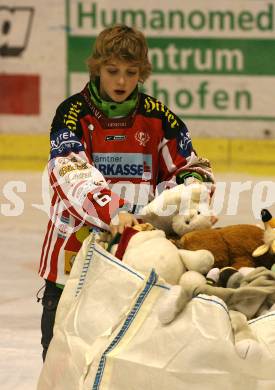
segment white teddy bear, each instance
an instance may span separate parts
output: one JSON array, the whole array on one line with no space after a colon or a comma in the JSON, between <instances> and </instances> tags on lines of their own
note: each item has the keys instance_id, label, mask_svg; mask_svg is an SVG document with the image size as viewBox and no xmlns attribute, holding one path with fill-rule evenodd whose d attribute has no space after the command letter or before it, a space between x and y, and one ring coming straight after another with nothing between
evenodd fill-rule
<instances>
[{"instance_id":1,"label":"white teddy bear","mask_svg":"<svg viewBox=\"0 0 275 390\"><path fill-rule=\"evenodd\" d=\"M181 236L186 232L211 227L216 220L210 208L210 191L204 183L194 183L187 186L183 184L177 186L163 191L160 195L147 205L141 210L141 216L144 221L151 223L154 227L162 230L166 232L166 234L173 234L175 233Z\"/></svg>"},{"instance_id":2,"label":"white teddy bear","mask_svg":"<svg viewBox=\"0 0 275 390\"><path fill-rule=\"evenodd\" d=\"M214 263L214 256L209 250L203 250L192 251L177 248L171 241L166 238L166 234L176 233L180 235L192 230L211 227L213 223L213 216L209 208L210 198L208 188L202 183L194 183L187 186L183 184L164 191L148 205L143 208L141 215L143 220L147 221L141 229L141 225L127 229L132 229L136 230L127 243L123 242L124 247L121 253L117 253L118 243L112 246L111 253L120 257L124 263L143 273L147 273L154 269L158 275L168 283L174 285L180 283L183 275L188 271L192 271L189 277L197 278L199 274L204 275L211 269ZM104 247L104 240L98 240ZM105 248L108 240L105 239ZM152 230L154 226L158 230Z\"/></svg>"},{"instance_id":3,"label":"white teddy bear","mask_svg":"<svg viewBox=\"0 0 275 390\"><path fill-rule=\"evenodd\" d=\"M180 279L187 270L197 271L205 275L214 264L214 257L210 251L206 250L189 251L189 250L178 249L172 242L167 239L164 232L160 230L153 230L151 231L141 231L135 234L130 240L122 259L123 262L131 266L142 273L147 273L154 268L157 274L163 278L168 283L173 285L179 283Z\"/></svg>"},{"instance_id":4,"label":"white teddy bear","mask_svg":"<svg viewBox=\"0 0 275 390\"><path fill-rule=\"evenodd\" d=\"M210 228L213 223L213 217L209 207L210 197L207 187L202 183L195 183L188 186L183 184L165 191L148 205L144 207L141 214L143 219L151 224L159 230L140 231L131 237L124 253L122 257L122 261L143 273L147 273L154 268L157 273L168 283L174 285L179 283L182 276L186 271L195 271L201 274L206 274L214 263L214 258L211 252L207 250L192 251L179 249L170 241L166 238L166 234L176 233L180 235L192 230L197 229ZM112 249L112 254L116 254L117 244Z\"/></svg>"}]
</instances>

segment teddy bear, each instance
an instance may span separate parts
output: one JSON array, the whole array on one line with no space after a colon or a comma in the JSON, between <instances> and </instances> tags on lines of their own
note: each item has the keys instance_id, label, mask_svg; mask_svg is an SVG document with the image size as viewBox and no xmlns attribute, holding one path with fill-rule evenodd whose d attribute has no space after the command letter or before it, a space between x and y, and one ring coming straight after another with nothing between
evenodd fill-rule
<instances>
[{"instance_id":1,"label":"teddy bear","mask_svg":"<svg viewBox=\"0 0 275 390\"><path fill-rule=\"evenodd\" d=\"M196 182L186 186L185 184L181 184L175 187L165 190L158 196L141 210L141 215L142 220L151 224L156 228L162 230L168 235L176 235L180 236L188 231L198 230L211 227L217 220L210 208L210 190L206 184L202 182Z\"/></svg>"},{"instance_id":2,"label":"teddy bear","mask_svg":"<svg viewBox=\"0 0 275 390\"><path fill-rule=\"evenodd\" d=\"M174 242L178 248L190 250L207 249L214 255L214 267L221 268L229 266L238 269L241 267L254 267L263 266L270 269L275 262L275 258L273 254L269 252L261 254L257 257L252 256L255 249L262 245L263 245L264 230L256 225L244 224L238 224L229 226L217 228L197 230L183 234L182 237Z\"/></svg>"},{"instance_id":3,"label":"teddy bear","mask_svg":"<svg viewBox=\"0 0 275 390\"><path fill-rule=\"evenodd\" d=\"M111 239L103 236L104 232L97 241L102 246L124 262L139 271L145 273L149 272L153 268L168 283L173 285L179 283L182 274L191 270L205 275L213 265L213 255L207 250L203 249L196 251L190 251L183 248L178 249L172 242L167 239L167 235L189 231L195 229L210 228L216 219L212 214L209 207L210 199L209 191L207 187L204 183L195 182L187 186L184 184L165 190L149 204L142 209L141 214L142 219L147 222L131 227L127 227L124 231L118 243L117 237Z\"/></svg>"},{"instance_id":4,"label":"teddy bear","mask_svg":"<svg viewBox=\"0 0 275 390\"><path fill-rule=\"evenodd\" d=\"M143 273L148 273L148 271L154 268L157 274L163 278L166 282L173 285L179 283L182 274L189 270L195 271L205 275L214 264L214 256L207 250L203 249L192 251L181 249L177 249L175 245L165 237L165 233L161 230L153 230L151 231L139 232L131 238L122 259L123 262Z\"/></svg>"},{"instance_id":5,"label":"teddy bear","mask_svg":"<svg viewBox=\"0 0 275 390\"><path fill-rule=\"evenodd\" d=\"M109 245L110 252L125 263L142 273L147 273L154 269L158 275L168 283L172 285L179 283L181 276L186 272L191 270L205 275L213 266L214 262L214 256L207 250L203 249L195 251L191 251L183 249L178 249L171 241L167 239L164 231L158 229L154 229L148 222L131 227L126 227L120 238L119 243L113 243L117 241L112 239L113 245ZM106 245L102 241L106 241L106 237L101 234L97 242L106 249Z\"/></svg>"}]
</instances>

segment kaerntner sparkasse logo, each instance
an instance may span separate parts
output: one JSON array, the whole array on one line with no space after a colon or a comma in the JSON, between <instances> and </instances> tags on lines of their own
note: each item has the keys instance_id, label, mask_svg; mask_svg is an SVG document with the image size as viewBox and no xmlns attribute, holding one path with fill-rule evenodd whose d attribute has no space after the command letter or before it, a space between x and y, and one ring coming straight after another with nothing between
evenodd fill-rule
<instances>
[{"instance_id":1,"label":"kaerntner sparkasse logo","mask_svg":"<svg viewBox=\"0 0 275 390\"><path fill-rule=\"evenodd\" d=\"M16 7L0 6L0 56L7 57L13 57L20 56L21 54L26 48L29 40L31 29L34 12L34 8L22 6L23 7Z\"/></svg>"}]
</instances>

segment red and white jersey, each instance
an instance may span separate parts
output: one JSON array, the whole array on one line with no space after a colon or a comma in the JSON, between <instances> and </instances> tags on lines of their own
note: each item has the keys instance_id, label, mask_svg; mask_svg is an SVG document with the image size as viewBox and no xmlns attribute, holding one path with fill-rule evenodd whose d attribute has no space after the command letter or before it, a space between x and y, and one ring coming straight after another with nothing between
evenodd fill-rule
<instances>
[{"instance_id":1,"label":"red and white jersey","mask_svg":"<svg viewBox=\"0 0 275 390\"><path fill-rule=\"evenodd\" d=\"M175 180L175 175L182 170L196 170L202 175L211 177L211 170L205 170L199 163L197 167L192 163L196 158L188 131L184 123L164 105L150 96L140 93L136 109L126 118L107 118L90 100L88 89L86 86L83 91L65 100L58 108L51 127L51 150L49 164L49 175L53 193L51 208L51 215L47 228L42 250L39 273L44 278L64 285L74 259L90 229L94 226L108 230L111 218L123 207L136 212L154 196L157 187L162 190L166 187L166 183Z\"/></svg>"}]
</instances>

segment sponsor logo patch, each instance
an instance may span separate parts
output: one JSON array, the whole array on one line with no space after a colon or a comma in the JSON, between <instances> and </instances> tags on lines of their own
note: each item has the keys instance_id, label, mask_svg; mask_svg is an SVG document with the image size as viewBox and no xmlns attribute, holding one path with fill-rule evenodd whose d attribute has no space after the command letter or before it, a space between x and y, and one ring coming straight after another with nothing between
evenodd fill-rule
<instances>
[{"instance_id":1,"label":"sponsor logo patch","mask_svg":"<svg viewBox=\"0 0 275 390\"><path fill-rule=\"evenodd\" d=\"M77 103L71 103L69 109L68 113L64 115L64 123L67 128L72 131L75 131L76 129L76 125L78 120L78 116L81 110L82 102L78 101L75 102Z\"/></svg>"},{"instance_id":2,"label":"sponsor logo patch","mask_svg":"<svg viewBox=\"0 0 275 390\"><path fill-rule=\"evenodd\" d=\"M149 97L148 96L145 100L144 109L145 107L146 112L151 113L149 112L155 111L159 112L163 112L165 117L167 118L168 123L170 123L172 129L173 128L180 126L174 114L170 112L170 110L162 103Z\"/></svg>"},{"instance_id":3,"label":"sponsor logo patch","mask_svg":"<svg viewBox=\"0 0 275 390\"><path fill-rule=\"evenodd\" d=\"M70 154L68 153L72 152L79 153L79 152L84 150L82 143L78 139L73 132L67 129L63 129L59 131L51 134L51 158L54 158L58 156Z\"/></svg>"},{"instance_id":4,"label":"sponsor logo patch","mask_svg":"<svg viewBox=\"0 0 275 390\"><path fill-rule=\"evenodd\" d=\"M122 141L126 139L127 137L124 135L109 135L105 137L105 141Z\"/></svg>"},{"instance_id":5,"label":"sponsor logo patch","mask_svg":"<svg viewBox=\"0 0 275 390\"><path fill-rule=\"evenodd\" d=\"M80 170L88 169L88 163L85 161L77 161L77 159L76 158L72 158L68 164L61 167L59 171L60 176L63 176L69 172L71 172L77 170L79 171Z\"/></svg>"},{"instance_id":6,"label":"sponsor logo patch","mask_svg":"<svg viewBox=\"0 0 275 390\"><path fill-rule=\"evenodd\" d=\"M97 169L107 178L139 178L143 179L148 180L152 177L152 157L150 154L134 153L112 153L111 155L106 153L93 153L93 160Z\"/></svg>"}]
</instances>

